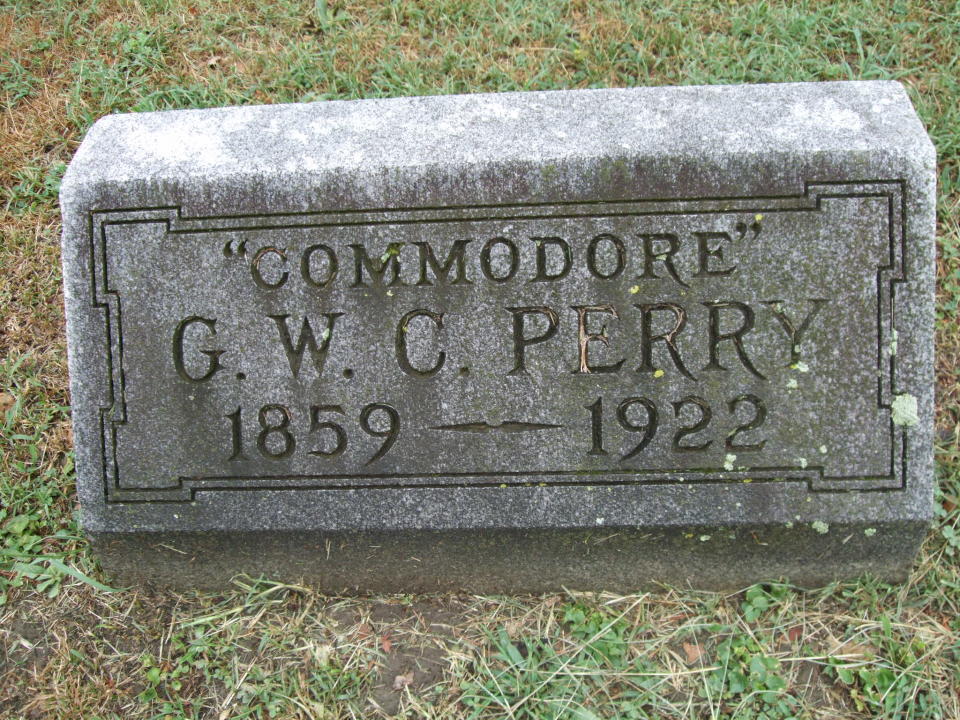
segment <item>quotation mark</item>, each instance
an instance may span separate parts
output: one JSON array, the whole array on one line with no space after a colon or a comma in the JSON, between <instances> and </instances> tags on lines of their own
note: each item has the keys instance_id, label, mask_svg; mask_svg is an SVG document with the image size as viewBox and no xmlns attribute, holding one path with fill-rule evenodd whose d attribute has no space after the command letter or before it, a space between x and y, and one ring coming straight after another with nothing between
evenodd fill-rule
<instances>
[{"instance_id":1,"label":"quotation mark","mask_svg":"<svg viewBox=\"0 0 960 720\"><path fill-rule=\"evenodd\" d=\"M752 231L754 240L759 235L761 228L762 215L758 213L755 216L752 222L748 223L742 221L736 224L736 231L740 234L738 240L742 241L745 237L748 231L748 230Z\"/></svg>"},{"instance_id":2,"label":"quotation mark","mask_svg":"<svg viewBox=\"0 0 960 720\"><path fill-rule=\"evenodd\" d=\"M223 255L228 258L236 256L241 257L246 257L246 240L240 241L234 249L234 240L229 240L223 247Z\"/></svg>"}]
</instances>

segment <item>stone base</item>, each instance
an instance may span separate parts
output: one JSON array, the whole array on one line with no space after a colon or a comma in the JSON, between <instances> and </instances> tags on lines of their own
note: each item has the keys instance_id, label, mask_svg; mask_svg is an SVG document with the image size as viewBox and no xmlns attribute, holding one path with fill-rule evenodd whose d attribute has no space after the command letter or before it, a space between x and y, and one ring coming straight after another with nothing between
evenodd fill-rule
<instances>
[{"instance_id":1,"label":"stone base","mask_svg":"<svg viewBox=\"0 0 960 720\"><path fill-rule=\"evenodd\" d=\"M568 590L600 590L625 593L655 589L662 585L731 591L759 582L781 580L807 589L868 573L890 582L905 581L928 526L922 522L902 522L879 527L860 525L832 527L824 534L811 527L758 526L719 530L707 527L632 530L487 532L430 532L329 534L314 532L151 534L127 535L93 534L94 547L114 585L150 584L181 589L217 590L227 588L238 573L289 583L304 583L330 594L417 592L535 593Z\"/></svg>"}]
</instances>

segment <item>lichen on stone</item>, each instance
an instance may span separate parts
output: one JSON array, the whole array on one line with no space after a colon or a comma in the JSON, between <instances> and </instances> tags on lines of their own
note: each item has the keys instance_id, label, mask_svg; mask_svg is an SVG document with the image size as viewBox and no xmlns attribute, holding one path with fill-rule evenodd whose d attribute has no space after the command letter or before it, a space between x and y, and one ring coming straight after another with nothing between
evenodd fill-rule
<instances>
[{"instance_id":1,"label":"lichen on stone","mask_svg":"<svg viewBox=\"0 0 960 720\"><path fill-rule=\"evenodd\" d=\"M911 427L919 422L917 398L909 393L903 393L896 396L891 404L891 418L893 423L905 427Z\"/></svg>"}]
</instances>

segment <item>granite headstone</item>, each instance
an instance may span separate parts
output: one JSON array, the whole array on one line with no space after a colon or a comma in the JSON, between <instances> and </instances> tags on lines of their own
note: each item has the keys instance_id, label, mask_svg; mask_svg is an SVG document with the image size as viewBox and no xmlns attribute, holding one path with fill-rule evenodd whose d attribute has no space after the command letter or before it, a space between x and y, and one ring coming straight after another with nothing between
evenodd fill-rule
<instances>
[{"instance_id":1,"label":"granite headstone","mask_svg":"<svg viewBox=\"0 0 960 720\"><path fill-rule=\"evenodd\" d=\"M329 591L636 589L660 582L727 588L780 577L812 585L869 571L891 580L905 577L932 512L933 318L935 153L901 85L891 82L833 83L599 90L411 98L115 115L97 121L74 157L62 185L63 251L73 412L82 523L115 582L144 581L188 587L222 587L237 573L309 581Z\"/></svg>"}]
</instances>

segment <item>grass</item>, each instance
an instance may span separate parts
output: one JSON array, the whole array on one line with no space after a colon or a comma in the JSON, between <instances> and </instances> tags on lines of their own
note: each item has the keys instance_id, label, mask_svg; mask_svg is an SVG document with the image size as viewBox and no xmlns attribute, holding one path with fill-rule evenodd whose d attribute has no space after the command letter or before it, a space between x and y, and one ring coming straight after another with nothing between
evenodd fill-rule
<instances>
[{"instance_id":1,"label":"grass","mask_svg":"<svg viewBox=\"0 0 960 720\"><path fill-rule=\"evenodd\" d=\"M338 718L387 716L489 718L960 718L960 122L960 4L940 0L749 3L666 0L658 3L446 0L431 3L217 0L0 0L0 453L0 718ZM87 128L98 116L115 111L438 93L671 84L891 78L904 82L939 151L937 357L938 517L907 584L892 587L869 577L808 592L782 585L754 586L734 595L673 590L625 597L571 593L526 597L421 596L327 597L305 588L240 578L230 593L181 595L138 588L111 592L76 523L59 269L57 187L64 168Z\"/></svg>"}]
</instances>

